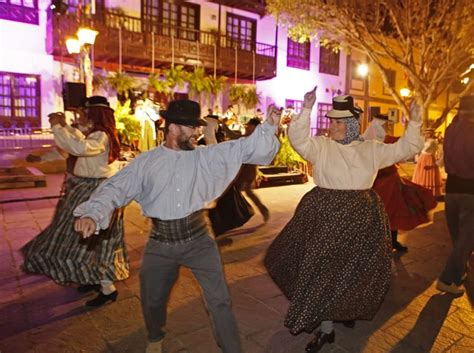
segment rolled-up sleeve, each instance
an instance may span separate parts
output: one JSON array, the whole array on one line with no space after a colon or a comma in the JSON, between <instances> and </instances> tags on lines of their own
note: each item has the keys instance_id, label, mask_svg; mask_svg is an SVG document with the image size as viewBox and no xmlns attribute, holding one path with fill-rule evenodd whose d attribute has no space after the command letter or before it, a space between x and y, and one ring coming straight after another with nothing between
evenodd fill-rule
<instances>
[{"instance_id":1,"label":"rolled-up sleeve","mask_svg":"<svg viewBox=\"0 0 474 353\"><path fill-rule=\"evenodd\" d=\"M100 229L104 229L108 228L112 214L115 209L126 205L140 194L142 190L143 180L143 173L144 163L143 158L139 157L116 174L102 183L94 192L88 200L76 207L73 213L75 217L83 218L88 217L94 220Z\"/></svg>"},{"instance_id":2,"label":"rolled-up sleeve","mask_svg":"<svg viewBox=\"0 0 474 353\"><path fill-rule=\"evenodd\" d=\"M404 134L397 142L392 144L374 143L374 160L375 166L379 169L383 168L412 157L422 150L424 143L423 138L421 135L421 122L410 121Z\"/></svg>"},{"instance_id":3,"label":"rolled-up sleeve","mask_svg":"<svg viewBox=\"0 0 474 353\"><path fill-rule=\"evenodd\" d=\"M107 134L101 131L97 131L92 133L86 137L81 134L71 132L67 127L63 127L59 125L54 125L52 129L55 141L58 146L72 155L81 157L94 156L105 152L108 145L108 138Z\"/></svg>"}]
</instances>

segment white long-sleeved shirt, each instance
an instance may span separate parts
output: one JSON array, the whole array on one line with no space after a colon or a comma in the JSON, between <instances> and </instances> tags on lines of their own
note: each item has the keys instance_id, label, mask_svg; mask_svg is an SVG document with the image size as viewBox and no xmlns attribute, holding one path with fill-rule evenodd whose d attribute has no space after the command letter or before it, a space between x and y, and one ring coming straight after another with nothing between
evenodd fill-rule
<instances>
[{"instance_id":1,"label":"white long-sleeved shirt","mask_svg":"<svg viewBox=\"0 0 474 353\"><path fill-rule=\"evenodd\" d=\"M276 128L267 123L258 127L252 135L248 137L199 148L191 151L176 150L170 149L162 145L141 155L115 175L101 184L88 201L78 206L73 213L78 217L91 217L101 230L108 227L113 210L127 204L132 200L136 200L140 205L145 216L166 220L183 218L194 212L207 207L214 200L221 195L236 176L242 163L257 164L267 164L271 162L279 148L279 142L275 135Z\"/></svg>"},{"instance_id":2,"label":"white long-sleeved shirt","mask_svg":"<svg viewBox=\"0 0 474 353\"><path fill-rule=\"evenodd\" d=\"M101 131L96 131L85 137L79 130L67 125L63 127L57 124L52 127L55 141L58 147L70 154L78 157L74 169L74 175L82 177L97 178L106 178L115 174L119 168L119 163L116 161L110 164L108 163L109 149L109 142L107 134Z\"/></svg>"},{"instance_id":3,"label":"white long-sleeved shirt","mask_svg":"<svg viewBox=\"0 0 474 353\"><path fill-rule=\"evenodd\" d=\"M303 109L299 115L293 119L288 133L291 144L299 154L313 165L313 175L316 184L322 188L345 190L362 190L371 188L375 179L378 170L411 157L420 151L423 146L423 139L420 133L421 122L410 121L403 137L393 144L385 144L374 140L354 141L346 146L324 136L310 137L310 117L311 109Z\"/></svg>"}]
</instances>

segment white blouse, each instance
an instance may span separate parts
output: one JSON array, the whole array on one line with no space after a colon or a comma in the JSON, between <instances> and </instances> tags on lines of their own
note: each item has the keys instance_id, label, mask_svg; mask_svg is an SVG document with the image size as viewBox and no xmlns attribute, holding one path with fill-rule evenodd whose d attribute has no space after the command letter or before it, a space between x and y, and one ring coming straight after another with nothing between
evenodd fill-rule
<instances>
[{"instance_id":1,"label":"white blouse","mask_svg":"<svg viewBox=\"0 0 474 353\"><path fill-rule=\"evenodd\" d=\"M421 150L423 146L423 139L420 133L421 122L410 121L403 137L393 144L385 144L376 140L354 141L346 146L324 136L310 137L310 117L311 109L303 109L299 115L294 118L290 126L288 135L291 143L297 152L308 161L312 163L314 180L317 185L324 188L346 190L362 190L371 188L379 169L386 167L403 160L410 158Z\"/></svg>"},{"instance_id":2,"label":"white blouse","mask_svg":"<svg viewBox=\"0 0 474 353\"><path fill-rule=\"evenodd\" d=\"M92 133L86 137L79 130L67 125L63 127L59 124L55 124L52 128L56 145L70 154L78 157L74 169L74 175L82 177L97 178L107 178L115 174L119 169L119 164L117 160L108 165L109 147L109 142L107 134L102 131L97 131Z\"/></svg>"}]
</instances>

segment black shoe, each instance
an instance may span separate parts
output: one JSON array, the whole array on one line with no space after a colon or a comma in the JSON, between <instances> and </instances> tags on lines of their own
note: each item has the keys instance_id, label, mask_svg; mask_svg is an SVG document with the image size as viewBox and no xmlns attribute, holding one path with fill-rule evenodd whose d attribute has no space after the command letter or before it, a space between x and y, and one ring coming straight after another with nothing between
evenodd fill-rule
<instances>
[{"instance_id":1,"label":"black shoe","mask_svg":"<svg viewBox=\"0 0 474 353\"><path fill-rule=\"evenodd\" d=\"M397 241L396 243L392 244L393 249L394 249L399 252L407 252L408 250L408 248L407 247L402 245L401 243Z\"/></svg>"},{"instance_id":2,"label":"black shoe","mask_svg":"<svg viewBox=\"0 0 474 353\"><path fill-rule=\"evenodd\" d=\"M344 326L345 327L350 328L354 328L355 326L355 320L349 320L347 321L342 321L342 322Z\"/></svg>"},{"instance_id":3,"label":"black shoe","mask_svg":"<svg viewBox=\"0 0 474 353\"><path fill-rule=\"evenodd\" d=\"M116 290L110 294L106 295L101 292L99 292L98 296L95 298L86 302L85 306L92 307L98 307L103 305L110 301L115 302L117 298L118 294L118 290Z\"/></svg>"},{"instance_id":4,"label":"black shoe","mask_svg":"<svg viewBox=\"0 0 474 353\"><path fill-rule=\"evenodd\" d=\"M91 291L96 291L97 293L100 289L100 285L98 284L88 284L86 285L79 285L81 286L77 287L77 291L80 293L87 293Z\"/></svg>"},{"instance_id":5,"label":"black shoe","mask_svg":"<svg viewBox=\"0 0 474 353\"><path fill-rule=\"evenodd\" d=\"M308 344L304 350L308 353L314 353L319 352L325 343L330 343L330 344L334 343L335 339L335 332L334 330L330 332L332 333L327 334L320 331L317 332L315 338L311 341Z\"/></svg>"}]
</instances>

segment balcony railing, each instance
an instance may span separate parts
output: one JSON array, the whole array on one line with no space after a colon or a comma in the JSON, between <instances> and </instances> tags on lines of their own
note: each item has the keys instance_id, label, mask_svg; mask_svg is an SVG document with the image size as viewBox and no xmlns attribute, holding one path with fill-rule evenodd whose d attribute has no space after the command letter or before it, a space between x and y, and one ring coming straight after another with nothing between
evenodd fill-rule
<instances>
[{"instance_id":1,"label":"balcony railing","mask_svg":"<svg viewBox=\"0 0 474 353\"><path fill-rule=\"evenodd\" d=\"M135 67L150 68L154 57L154 68L169 67L172 63L185 65L200 64L210 72L216 71L218 75L234 76L237 68L237 78L248 79L268 79L276 76L276 49L273 45L231 38L225 34L203 31L146 21L140 18L121 14L109 10L93 17L84 18L79 24L75 14L67 14L58 18L50 16L51 30L48 34L48 40L49 52L58 56L66 52L62 47L66 37L74 35L79 26L90 26L99 31L99 35L94 46L94 56L97 63L118 63L121 43L122 64Z\"/></svg>"}]
</instances>

